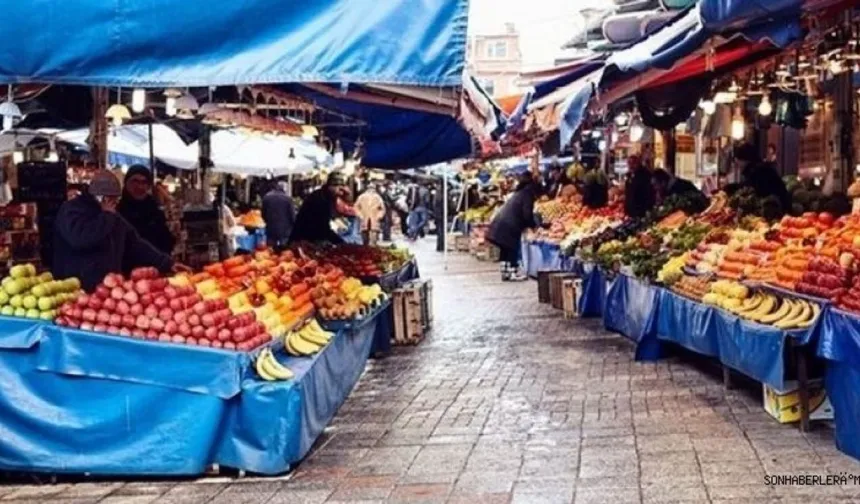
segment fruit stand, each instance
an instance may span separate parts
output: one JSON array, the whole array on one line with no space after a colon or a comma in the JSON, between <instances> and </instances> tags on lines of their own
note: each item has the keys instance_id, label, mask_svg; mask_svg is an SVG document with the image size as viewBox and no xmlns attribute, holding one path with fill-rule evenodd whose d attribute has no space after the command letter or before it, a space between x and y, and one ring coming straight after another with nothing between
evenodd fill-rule
<instances>
[{"instance_id":1,"label":"fruit stand","mask_svg":"<svg viewBox=\"0 0 860 504\"><path fill-rule=\"evenodd\" d=\"M388 274L406 269L418 274L409 254L321 248L304 245L278 255L266 250L208 265L201 273L163 278L153 268L134 269L128 278L111 273L90 293L82 292L76 279L55 280L48 274L37 275L33 265L16 265L2 281L0 327L0 407L4 412L1 429L16 442L0 445L0 465L3 469L54 473L198 475L215 465L264 474L281 474L303 458L354 386L382 332L378 329L391 304L380 285L348 275L337 264L363 265L349 271ZM389 262L371 262L384 256Z\"/></svg>"}]
</instances>

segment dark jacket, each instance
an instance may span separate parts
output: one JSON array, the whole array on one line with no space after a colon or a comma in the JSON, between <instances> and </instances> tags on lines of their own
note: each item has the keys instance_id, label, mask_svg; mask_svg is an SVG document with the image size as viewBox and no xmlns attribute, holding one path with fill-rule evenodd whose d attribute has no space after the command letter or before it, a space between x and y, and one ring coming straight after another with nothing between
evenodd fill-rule
<instances>
[{"instance_id":1,"label":"dark jacket","mask_svg":"<svg viewBox=\"0 0 860 504\"><path fill-rule=\"evenodd\" d=\"M262 200L262 216L266 224L266 232L267 238L271 241L286 242L289 238L294 226L296 216L293 201L283 190L277 188L268 192Z\"/></svg>"},{"instance_id":2,"label":"dark jacket","mask_svg":"<svg viewBox=\"0 0 860 504\"><path fill-rule=\"evenodd\" d=\"M675 177L670 182L666 189L664 199L673 196L684 196L691 201L690 206L688 210L692 211L696 213L703 211L707 208L709 201L705 194L700 190L690 181L683 178Z\"/></svg>"},{"instance_id":3,"label":"dark jacket","mask_svg":"<svg viewBox=\"0 0 860 504\"><path fill-rule=\"evenodd\" d=\"M148 196L142 200L136 200L128 194L124 193L117 207L117 212L136 230L140 237L146 240L157 249L166 254L171 254L176 241L174 236L169 230L164 212L160 209L154 197Z\"/></svg>"},{"instance_id":4,"label":"dark jacket","mask_svg":"<svg viewBox=\"0 0 860 504\"><path fill-rule=\"evenodd\" d=\"M655 205L655 194L652 185L650 172L642 167L631 174L626 182L625 193L625 212L627 216L635 218L643 218Z\"/></svg>"},{"instance_id":5,"label":"dark jacket","mask_svg":"<svg viewBox=\"0 0 860 504\"><path fill-rule=\"evenodd\" d=\"M508 249L516 247L520 241L522 233L527 229L536 227L536 222L534 214L534 204L538 195L538 185L532 182L528 182L519 185L515 192L499 211L490 224L487 234L487 240L500 248Z\"/></svg>"},{"instance_id":6,"label":"dark jacket","mask_svg":"<svg viewBox=\"0 0 860 504\"><path fill-rule=\"evenodd\" d=\"M775 164L768 162L758 161L752 163L743 170L742 175L742 183L746 186L751 187L759 198L764 198L775 195L780 202L785 213L791 211L791 196L777 170Z\"/></svg>"},{"instance_id":7,"label":"dark jacket","mask_svg":"<svg viewBox=\"0 0 860 504\"><path fill-rule=\"evenodd\" d=\"M140 237L136 230L120 215L103 211L98 201L88 194L83 194L63 204L58 213L54 226L54 253L52 272L57 278L78 277L86 291L92 291L108 273L129 273L134 267L153 266L168 274L173 264L171 258Z\"/></svg>"},{"instance_id":8,"label":"dark jacket","mask_svg":"<svg viewBox=\"0 0 860 504\"><path fill-rule=\"evenodd\" d=\"M290 243L301 241L343 243L343 239L331 229L331 222L335 217L335 209L336 199L325 186L309 195L302 205L297 215L293 229L289 239Z\"/></svg>"}]
</instances>

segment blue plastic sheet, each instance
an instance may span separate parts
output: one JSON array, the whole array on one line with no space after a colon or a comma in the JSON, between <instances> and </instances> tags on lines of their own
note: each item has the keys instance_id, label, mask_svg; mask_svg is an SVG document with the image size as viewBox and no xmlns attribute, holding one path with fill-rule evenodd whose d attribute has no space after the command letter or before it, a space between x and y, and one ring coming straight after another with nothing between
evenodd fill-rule
<instances>
[{"instance_id":1,"label":"blue plastic sheet","mask_svg":"<svg viewBox=\"0 0 860 504\"><path fill-rule=\"evenodd\" d=\"M712 357L719 357L719 343L716 337L716 324L714 311L712 307L687 299L666 289L661 289L658 321L657 326L657 335L659 339L675 343L695 352Z\"/></svg>"},{"instance_id":2,"label":"blue plastic sheet","mask_svg":"<svg viewBox=\"0 0 860 504\"><path fill-rule=\"evenodd\" d=\"M560 247L558 245L535 241L523 242L523 267L527 274L531 278L536 278L539 271L561 271L566 270L567 260L561 253Z\"/></svg>"},{"instance_id":3,"label":"blue plastic sheet","mask_svg":"<svg viewBox=\"0 0 860 504\"><path fill-rule=\"evenodd\" d=\"M636 343L636 360L657 360L660 356L660 343L656 336L657 317L659 306L658 300L659 292L658 288L626 275L619 275L615 280L606 295L606 302L603 313L604 325L606 329L617 332Z\"/></svg>"},{"instance_id":4,"label":"blue plastic sheet","mask_svg":"<svg viewBox=\"0 0 860 504\"><path fill-rule=\"evenodd\" d=\"M254 0L230 1L125 0L117 3L101 0L30 1L4 2L3 37L0 41L0 81L33 82L56 84L168 87L297 82L372 82L434 86L460 86L465 62L468 11L468 0L309 0L298 2Z\"/></svg>"},{"instance_id":5,"label":"blue plastic sheet","mask_svg":"<svg viewBox=\"0 0 860 504\"><path fill-rule=\"evenodd\" d=\"M580 297L578 309L581 317L585 318L590 317L602 317L606 301L606 295L608 288L608 282L605 273L598 267L594 264L585 263L580 266L583 274L582 293Z\"/></svg>"},{"instance_id":6,"label":"blue plastic sheet","mask_svg":"<svg viewBox=\"0 0 860 504\"><path fill-rule=\"evenodd\" d=\"M860 391L860 319L856 316L829 306L822 314L822 318L816 329L818 340L818 355L828 360L825 381L827 393L834 410L835 434L836 444L839 449L855 458L860 459Z\"/></svg>"}]
</instances>

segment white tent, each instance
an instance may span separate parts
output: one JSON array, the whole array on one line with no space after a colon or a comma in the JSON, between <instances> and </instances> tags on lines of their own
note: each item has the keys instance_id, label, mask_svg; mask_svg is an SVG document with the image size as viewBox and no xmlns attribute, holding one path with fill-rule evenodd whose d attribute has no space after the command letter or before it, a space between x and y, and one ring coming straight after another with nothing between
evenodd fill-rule
<instances>
[{"instance_id":1,"label":"white tent","mask_svg":"<svg viewBox=\"0 0 860 504\"><path fill-rule=\"evenodd\" d=\"M108 134L108 150L113 157L118 160L128 160L124 164L142 163L148 165L150 155L149 144L149 125L126 125L112 128ZM198 163L197 144L185 144L176 132L169 127L155 123L152 127L152 138L154 156L157 160L180 169L191 170L195 169ZM82 128L63 132L56 134L56 140L86 148L90 129Z\"/></svg>"}]
</instances>

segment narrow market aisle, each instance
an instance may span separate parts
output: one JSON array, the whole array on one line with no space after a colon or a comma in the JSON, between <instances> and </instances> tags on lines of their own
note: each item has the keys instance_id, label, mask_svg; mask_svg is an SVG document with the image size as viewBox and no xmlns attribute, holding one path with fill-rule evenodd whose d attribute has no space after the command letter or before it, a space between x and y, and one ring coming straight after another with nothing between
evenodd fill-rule
<instances>
[{"instance_id":1,"label":"narrow market aisle","mask_svg":"<svg viewBox=\"0 0 860 504\"><path fill-rule=\"evenodd\" d=\"M388 358L373 362L312 453L292 474L281 478L205 478L195 481L148 481L42 486L0 486L0 502L63 502L113 504L172 503L260 503L281 504L350 502L503 503L683 503L856 502L860 499L860 487L768 487L764 474L860 473L860 464L840 454L825 428L803 437L795 427L777 425L761 408L760 397L744 392L725 392L718 377L677 358L650 365L632 362L632 346L621 337L603 330L598 320L566 321L557 312L536 302L536 283L502 284L495 264L481 263L465 255L452 254L447 272L429 238L415 246L422 276L434 280L436 325L430 338L417 347L399 348Z\"/></svg>"}]
</instances>

